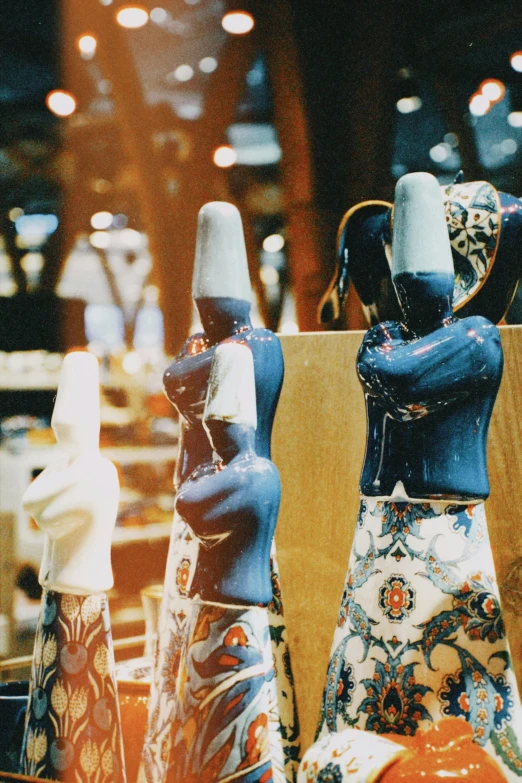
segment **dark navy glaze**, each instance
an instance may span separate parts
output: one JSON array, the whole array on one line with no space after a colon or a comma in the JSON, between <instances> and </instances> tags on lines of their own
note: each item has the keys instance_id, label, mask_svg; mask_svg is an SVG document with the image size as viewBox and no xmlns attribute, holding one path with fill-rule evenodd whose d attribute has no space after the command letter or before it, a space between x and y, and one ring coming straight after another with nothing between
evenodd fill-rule
<instances>
[{"instance_id":1,"label":"dark navy glaze","mask_svg":"<svg viewBox=\"0 0 522 783\"><path fill-rule=\"evenodd\" d=\"M282 351L278 338L269 330L252 328L249 317L250 303L241 300L226 298L196 300L205 332L191 336L164 375L165 394L178 410L182 418L180 452L175 483L178 487L198 465L211 460L212 452L207 435L202 426L202 417L211 364L216 345L226 339L245 343L251 348L253 355L256 392L257 426L255 437L255 451L261 457L270 459L272 427L283 380L284 370Z\"/></svg>"},{"instance_id":2,"label":"dark navy glaze","mask_svg":"<svg viewBox=\"0 0 522 783\"><path fill-rule=\"evenodd\" d=\"M272 586L270 570L270 552L280 504L280 482L277 468L267 459L257 456L255 452L255 432L250 426L211 421L207 424L215 448L222 460L218 463L207 462L197 468L181 486L176 499L176 509L200 540L199 555L190 592L191 596L198 595L204 600L229 604L252 605L267 605L272 599Z\"/></svg>"},{"instance_id":3,"label":"dark navy glaze","mask_svg":"<svg viewBox=\"0 0 522 783\"><path fill-rule=\"evenodd\" d=\"M405 312L405 322L384 322L374 327L366 334L357 358L357 370L365 392L368 422L368 440L360 487L363 495L389 497L398 481L402 481L409 497L413 499L444 499L467 500L486 498L489 494L486 455L487 434L494 403L502 375L503 357L498 328L481 316L459 319L452 315L448 302L448 276L436 274L415 275L401 274L397 283L397 292Z\"/></svg>"}]
</instances>

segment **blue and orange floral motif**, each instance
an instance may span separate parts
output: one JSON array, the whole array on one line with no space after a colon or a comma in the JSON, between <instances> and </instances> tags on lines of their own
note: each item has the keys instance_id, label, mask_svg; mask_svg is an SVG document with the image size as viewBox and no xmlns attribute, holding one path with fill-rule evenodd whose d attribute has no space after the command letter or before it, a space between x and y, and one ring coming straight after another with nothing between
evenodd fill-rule
<instances>
[{"instance_id":1,"label":"blue and orange floral motif","mask_svg":"<svg viewBox=\"0 0 522 783\"><path fill-rule=\"evenodd\" d=\"M176 575L176 583L180 595L184 596L188 596L188 587L191 571L191 560L188 558L182 558L177 568Z\"/></svg>"},{"instance_id":2,"label":"blue and orange floral motif","mask_svg":"<svg viewBox=\"0 0 522 783\"><path fill-rule=\"evenodd\" d=\"M400 574L392 574L379 589L379 606L390 622L399 623L405 618L409 616L415 607L415 600L416 594L414 589L406 578Z\"/></svg>"},{"instance_id":3,"label":"blue and orange floral motif","mask_svg":"<svg viewBox=\"0 0 522 783\"><path fill-rule=\"evenodd\" d=\"M280 776L285 774L282 750L280 759L275 759L269 733L270 685L274 678L271 666L270 641L266 609L227 608L193 602L194 615L191 619L191 629L183 653L178 681L176 720L172 732L172 746L167 780L177 783L217 783L221 780L240 779L246 783L272 783L276 767Z\"/></svg>"},{"instance_id":4,"label":"blue and orange floral motif","mask_svg":"<svg viewBox=\"0 0 522 783\"><path fill-rule=\"evenodd\" d=\"M385 664L375 659L375 672L373 678L362 679L367 694L357 711L368 715L365 728L380 734L391 733L407 735L414 735L421 720L432 720L430 713L422 703L423 697L432 689L427 686L417 683L414 674L416 663L404 665L398 660L388 659Z\"/></svg>"},{"instance_id":5,"label":"blue and orange floral motif","mask_svg":"<svg viewBox=\"0 0 522 783\"><path fill-rule=\"evenodd\" d=\"M388 555L397 544L398 551L400 548L399 541L412 559L418 556L418 552L411 548L407 542L407 537L411 536L422 541L423 537L420 532L422 520L434 518L437 514L429 503L418 503L385 501L377 503L376 508L372 513L376 516L381 516L382 522L382 531L380 537L392 535L392 542L378 552L379 557ZM401 554L398 560L405 555ZM395 551L391 556L396 556Z\"/></svg>"}]
</instances>

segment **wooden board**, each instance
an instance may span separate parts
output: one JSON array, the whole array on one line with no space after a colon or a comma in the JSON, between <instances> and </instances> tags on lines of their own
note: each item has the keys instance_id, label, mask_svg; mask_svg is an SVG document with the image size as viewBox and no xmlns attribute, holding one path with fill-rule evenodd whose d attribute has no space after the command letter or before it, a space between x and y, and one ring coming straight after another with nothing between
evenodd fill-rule
<instances>
[{"instance_id":1,"label":"wooden board","mask_svg":"<svg viewBox=\"0 0 522 783\"><path fill-rule=\"evenodd\" d=\"M273 458L281 473L283 492L281 511L276 537L285 609L302 731L303 747L308 747L313 740L325 676L359 504L358 484L364 453L366 424L363 395L355 371L355 359L364 332L329 332L281 336L285 360L285 381L275 425ZM504 610L519 686L522 681L522 536L521 532L522 498L522 326L501 328L505 357L505 372L493 418L489 444L489 469L492 492L486 508Z\"/></svg>"}]
</instances>

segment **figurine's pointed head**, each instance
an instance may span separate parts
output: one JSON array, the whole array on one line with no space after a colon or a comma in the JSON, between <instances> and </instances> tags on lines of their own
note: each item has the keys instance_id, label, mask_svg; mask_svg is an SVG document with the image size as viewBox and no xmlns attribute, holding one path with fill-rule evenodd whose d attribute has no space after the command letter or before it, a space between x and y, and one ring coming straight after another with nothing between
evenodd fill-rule
<instances>
[{"instance_id":1,"label":"figurine's pointed head","mask_svg":"<svg viewBox=\"0 0 522 783\"><path fill-rule=\"evenodd\" d=\"M253 447L255 430L257 426L257 416L254 368L252 352L246 344L230 341L220 344L216 349L212 363L206 399L203 421L214 449L224 461L228 461L240 451Z\"/></svg>"},{"instance_id":2,"label":"figurine's pointed head","mask_svg":"<svg viewBox=\"0 0 522 783\"><path fill-rule=\"evenodd\" d=\"M437 273L454 275L453 261L441 191L437 179L429 173L418 172L405 175L398 180L395 191L395 204L393 217L392 266L392 279L404 273L414 274Z\"/></svg>"},{"instance_id":3,"label":"figurine's pointed head","mask_svg":"<svg viewBox=\"0 0 522 783\"><path fill-rule=\"evenodd\" d=\"M194 299L225 298L251 302L252 298L243 228L240 213L236 207L226 202L211 202L204 205L199 212L192 290Z\"/></svg>"},{"instance_id":4,"label":"figurine's pointed head","mask_svg":"<svg viewBox=\"0 0 522 783\"><path fill-rule=\"evenodd\" d=\"M100 418L99 375L98 361L93 355L82 351L77 351L66 355L63 361L57 395L51 422L59 446L73 457L90 448L99 448Z\"/></svg>"}]
</instances>

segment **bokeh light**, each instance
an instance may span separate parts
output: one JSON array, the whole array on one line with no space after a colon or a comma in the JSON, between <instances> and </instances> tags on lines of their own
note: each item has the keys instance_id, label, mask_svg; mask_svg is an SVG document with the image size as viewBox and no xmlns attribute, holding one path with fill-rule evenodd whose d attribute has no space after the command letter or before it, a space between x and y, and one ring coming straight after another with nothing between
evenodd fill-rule
<instances>
[{"instance_id":1,"label":"bokeh light","mask_svg":"<svg viewBox=\"0 0 522 783\"><path fill-rule=\"evenodd\" d=\"M248 33L253 29L255 22L253 16L247 12L243 11L231 11L224 15L221 22L223 29L230 34L236 35L240 35Z\"/></svg>"},{"instance_id":2,"label":"bokeh light","mask_svg":"<svg viewBox=\"0 0 522 783\"><path fill-rule=\"evenodd\" d=\"M100 230L109 228L112 224L113 220L113 214L108 211L101 211L92 215L90 222L91 222L91 226L95 229Z\"/></svg>"},{"instance_id":3,"label":"bokeh light","mask_svg":"<svg viewBox=\"0 0 522 783\"><path fill-rule=\"evenodd\" d=\"M489 100L486 96L481 93L476 93L470 98L469 107L470 113L477 117L485 115L491 108L491 104Z\"/></svg>"},{"instance_id":4,"label":"bokeh light","mask_svg":"<svg viewBox=\"0 0 522 783\"><path fill-rule=\"evenodd\" d=\"M147 9L142 6L136 5L122 6L117 12L116 17L117 22L123 27L130 29L137 29L142 27L148 22L149 16Z\"/></svg>"},{"instance_id":5,"label":"bokeh light","mask_svg":"<svg viewBox=\"0 0 522 783\"><path fill-rule=\"evenodd\" d=\"M222 145L215 150L213 157L214 164L221 168L227 168L233 166L237 160L237 154L231 146L227 145Z\"/></svg>"},{"instance_id":6,"label":"bokeh light","mask_svg":"<svg viewBox=\"0 0 522 783\"><path fill-rule=\"evenodd\" d=\"M217 60L213 57L209 56L201 59L199 63L199 69L204 73L211 73L215 71L218 65Z\"/></svg>"},{"instance_id":7,"label":"bokeh light","mask_svg":"<svg viewBox=\"0 0 522 783\"><path fill-rule=\"evenodd\" d=\"M80 52L84 57L89 59L93 57L96 51L97 45L97 39L93 35L89 34L82 34L77 40L77 47Z\"/></svg>"},{"instance_id":8,"label":"bokeh light","mask_svg":"<svg viewBox=\"0 0 522 783\"><path fill-rule=\"evenodd\" d=\"M46 104L49 110L57 116L62 117L67 117L73 114L76 108L76 100L72 94L66 91L57 89L57 90L50 91L46 97Z\"/></svg>"},{"instance_id":9,"label":"bokeh light","mask_svg":"<svg viewBox=\"0 0 522 783\"><path fill-rule=\"evenodd\" d=\"M506 91L505 86L500 80L494 79L486 79L480 86L480 93L487 98L490 103L496 103L503 99Z\"/></svg>"},{"instance_id":10,"label":"bokeh light","mask_svg":"<svg viewBox=\"0 0 522 783\"><path fill-rule=\"evenodd\" d=\"M511 55L510 60L511 67L517 72L522 73L522 51L516 51Z\"/></svg>"},{"instance_id":11,"label":"bokeh light","mask_svg":"<svg viewBox=\"0 0 522 783\"><path fill-rule=\"evenodd\" d=\"M419 110L422 106L422 99L418 96L411 96L409 97L404 97L398 100L396 104L397 110L402 114L408 114Z\"/></svg>"},{"instance_id":12,"label":"bokeh light","mask_svg":"<svg viewBox=\"0 0 522 783\"><path fill-rule=\"evenodd\" d=\"M263 248L266 252L273 253L279 252L284 247L285 243L284 237L280 234L273 234L266 237L263 241Z\"/></svg>"}]
</instances>

